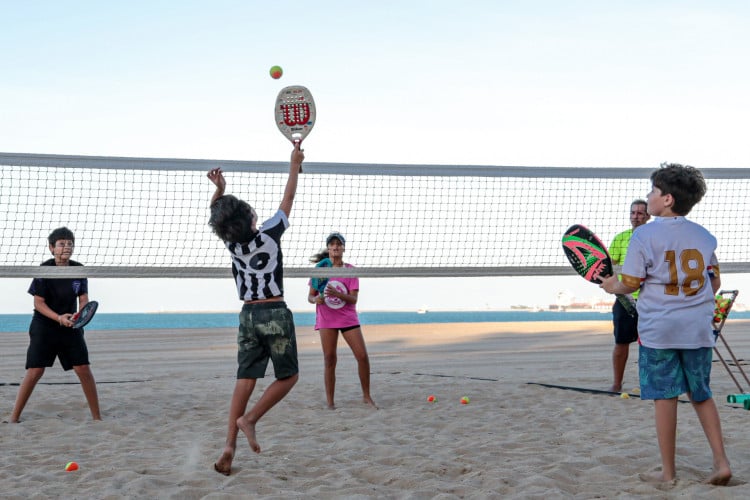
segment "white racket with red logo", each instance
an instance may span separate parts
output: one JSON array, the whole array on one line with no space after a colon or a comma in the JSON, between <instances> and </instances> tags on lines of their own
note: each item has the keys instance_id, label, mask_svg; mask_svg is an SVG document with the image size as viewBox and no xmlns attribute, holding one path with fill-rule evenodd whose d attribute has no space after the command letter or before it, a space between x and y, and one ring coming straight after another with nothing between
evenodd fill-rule
<instances>
[{"instance_id":1,"label":"white racket with red logo","mask_svg":"<svg viewBox=\"0 0 750 500\"><path fill-rule=\"evenodd\" d=\"M278 129L284 136L294 144L302 142L310 132L314 126L316 119L316 106L310 91L304 86L295 85L283 88L279 93L276 100L275 111L275 118Z\"/></svg>"}]
</instances>

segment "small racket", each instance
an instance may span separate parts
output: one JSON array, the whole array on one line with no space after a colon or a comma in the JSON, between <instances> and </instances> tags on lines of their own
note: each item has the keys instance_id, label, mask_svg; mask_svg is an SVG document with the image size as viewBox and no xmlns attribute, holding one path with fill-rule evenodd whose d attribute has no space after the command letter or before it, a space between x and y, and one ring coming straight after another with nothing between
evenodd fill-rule
<instances>
[{"instance_id":1,"label":"small racket","mask_svg":"<svg viewBox=\"0 0 750 500\"><path fill-rule=\"evenodd\" d=\"M311 283L312 288L316 289L321 295L325 293L324 292L329 280L328 278L312 278ZM316 264L316 267L332 267L332 263L330 259L326 258Z\"/></svg>"},{"instance_id":2,"label":"small racket","mask_svg":"<svg viewBox=\"0 0 750 500\"><path fill-rule=\"evenodd\" d=\"M87 325L93 318L95 314L98 307L98 301L89 301L80 311L73 316L74 323L71 327L75 329L81 328Z\"/></svg>"},{"instance_id":3,"label":"small racket","mask_svg":"<svg viewBox=\"0 0 750 500\"><path fill-rule=\"evenodd\" d=\"M314 126L316 119L316 107L312 96L309 90L303 86L290 86L282 89L277 96L275 110L275 121L280 132L289 140L294 144L302 142L310 132Z\"/></svg>"},{"instance_id":4,"label":"small racket","mask_svg":"<svg viewBox=\"0 0 750 500\"><path fill-rule=\"evenodd\" d=\"M576 224L567 229L562 238L562 244L565 254L575 271L587 281L598 284L602 283L601 276L609 276L613 274L612 262L605 246L594 233L584 226ZM616 294L616 298L626 310L630 316L635 317L637 311L633 300L629 295Z\"/></svg>"}]
</instances>

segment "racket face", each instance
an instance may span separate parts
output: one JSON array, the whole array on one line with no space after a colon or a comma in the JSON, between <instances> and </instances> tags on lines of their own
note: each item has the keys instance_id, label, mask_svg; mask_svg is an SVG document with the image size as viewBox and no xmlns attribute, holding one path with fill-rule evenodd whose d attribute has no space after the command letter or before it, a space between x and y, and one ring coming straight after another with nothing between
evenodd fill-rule
<instances>
[{"instance_id":1,"label":"racket face","mask_svg":"<svg viewBox=\"0 0 750 500\"><path fill-rule=\"evenodd\" d=\"M586 280L597 284L601 283L601 276L613 275L613 269L611 260L605 247L596 235L583 225L573 225L563 234L562 244L565 254L575 271Z\"/></svg>"},{"instance_id":2,"label":"racket face","mask_svg":"<svg viewBox=\"0 0 750 500\"><path fill-rule=\"evenodd\" d=\"M316 119L316 107L310 91L305 86L290 86L282 89L277 96L275 110L275 118L277 126L280 131L286 138L292 142L301 142L307 136L314 126Z\"/></svg>"},{"instance_id":3,"label":"racket face","mask_svg":"<svg viewBox=\"0 0 750 500\"><path fill-rule=\"evenodd\" d=\"M311 282L311 286L315 289L321 294L323 294L329 280L328 278L312 278ZM326 258L316 264L316 267L332 267L332 263L330 259Z\"/></svg>"},{"instance_id":4,"label":"racket face","mask_svg":"<svg viewBox=\"0 0 750 500\"><path fill-rule=\"evenodd\" d=\"M98 301L90 301L79 311L78 316L74 324L73 323L73 328L80 328L88 324L94 316L95 313L98 307Z\"/></svg>"}]
</instances>

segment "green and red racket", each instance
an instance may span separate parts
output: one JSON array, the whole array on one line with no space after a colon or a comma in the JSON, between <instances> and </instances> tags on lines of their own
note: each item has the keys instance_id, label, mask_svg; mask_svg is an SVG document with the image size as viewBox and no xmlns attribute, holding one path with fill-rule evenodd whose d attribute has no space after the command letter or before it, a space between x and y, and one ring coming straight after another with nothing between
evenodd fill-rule
<instances>
[{"instance_id":1,"label":"green and red racket","mask_svg":"<svg viewBox=\"0 0 750 500\"><path fill-rule=\"evenodd\" d=\"M562 246L566 256L574 269L580 276L592 283L601 284L601 276L609 276L613 274L613 268L611 259L606 248L599 238L590 230L584 226L576 224L566 230L562 238ZM631 316L636 316L636 309L633 299L627 295L616 294L616 298Z\"/></svg>"}]
</instances>

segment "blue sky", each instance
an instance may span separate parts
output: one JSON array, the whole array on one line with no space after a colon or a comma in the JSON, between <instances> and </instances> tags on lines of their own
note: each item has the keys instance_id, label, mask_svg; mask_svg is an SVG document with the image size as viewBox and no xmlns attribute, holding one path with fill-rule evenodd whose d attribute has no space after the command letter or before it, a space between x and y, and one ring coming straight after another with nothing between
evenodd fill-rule
<instances>
[{"instance_id":1,"label":"blue sky","mask_svg":"<svg viewBox=\"0 0 750 500\"><path fill-rule=\"evenodd\" d=\"M0 32L0 151L9 152L284 161L290 149L271 121L273 99L282 86L301 83L311 89L318 107L318 123L306 143L307 161L572 166L655 167L665 159L705 167L748 167L744 120L750 113L750 70L745 61L750 50L750 6L741 1L490 1L276 2L220 1L79 2L71 1L0 2L4 27ZM430 283L424 280L373 280L363 287L361 308L388 308L395 293L399 308L504 305L551 288L548 279L491 278ZM163 308L231 310L237 306L231 282L189 282L184 290L209 287L213 293L182 294L173 302L163 298ZM31 308L25 280L6 280L0 312L26 312ZM91 286L122 311L153 308L153 301L132 296L124 302L117 288L131 286L125 281ZM304 284L288 280L288 303L304 308ZM598 293L574 276L562 283L579 296ZM154 282L147 286L149 292L169 298L173 284ZM268 69L277 63L285 69L281 80L270 79ZM414 287L425 290L459 289L459 293L413 293ZM368 117L352 127L352 116ZM623 230L629 224L623 207Z\"/></svg>"}]
</instances>

